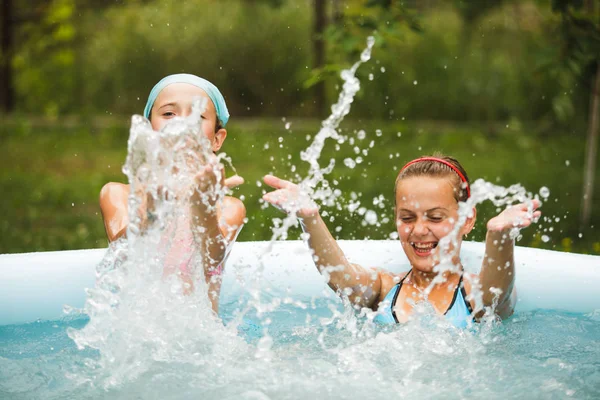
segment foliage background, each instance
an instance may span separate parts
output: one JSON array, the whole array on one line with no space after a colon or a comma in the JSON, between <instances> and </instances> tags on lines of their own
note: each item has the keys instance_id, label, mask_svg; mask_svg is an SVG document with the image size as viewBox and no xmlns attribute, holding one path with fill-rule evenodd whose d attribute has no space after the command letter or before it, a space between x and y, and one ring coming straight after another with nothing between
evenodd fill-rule
<instances>
[{"instance_id":1,"label":"foliage background","mask_svg":"<svg viewBox=\"0 0 600 400\"><path fill-rule=\"evenodd\" d=\"M405 9L386 9L385 2L352 0L327 2L329 23L323 34L327 65L314 66L313 1L190 0L177 2L158 0L115 2L52 0L32 8L39 13L16 26L11 64L14 75L15 107L10 114L0 114L0 209L0 253L102 247L106 245L96 197L106 181L122 181L129 116L142 111L150 87L164 75L179 72L197 73L213 81L225 95L232 115L225 150L248 183L236 191L245 198L249 219L240 240L261 240L270 238L271 218L279 216L276 210L261 208L259 178L269 172L291 177L291 164L304 169L298 153L309 144L306 137L319 131L317 82L324 82L328 105L337 97L340 70L353 61L375 27L377 40L372 60L358 71L363 86L343 127L347 135L364 128L368 137L359 147L375 142L363 164L351 170L343 165L343 159L355 153L347 142L337 152L330 142L322 159L335 158L337 167L333 173L346 203L354 190L364 205L391 219L392 187L398 168L413 157L439 151L459 157L473 179L482 178L505 185L520 183L535 194L545 185L552 194L544 209L546 220L524 232L523 245L600 254L600 189L594 191L594 212L589 226L578 225L591 74L585 64L566 59L560 14L552 8L557 1L407 1ZM339 238L387 238L394 229L393 222L363 226L361 217L344 210L330 210L330 227ZM496 211L489 205L481 207L474 240L483 239L485 222ZM383 195L386 207L380 210L371 200ZM15 14L25 15L25 5L17 5Z\"/></svg>"}]
</instances>

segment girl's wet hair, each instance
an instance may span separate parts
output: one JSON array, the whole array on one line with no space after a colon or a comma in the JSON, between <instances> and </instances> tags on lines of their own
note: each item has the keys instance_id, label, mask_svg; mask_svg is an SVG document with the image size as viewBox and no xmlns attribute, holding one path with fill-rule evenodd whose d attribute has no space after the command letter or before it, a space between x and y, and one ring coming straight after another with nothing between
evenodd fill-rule
<instances>
[{"instance_id":1,"label":"girl's wet hair","mask_svg":"<svg viewBox=\"0 0 600 400\"><path fill-rule=\"evenodd\" d=\"M395 183L394 192L394 200L396 193L398 184L400 180L411 177L425 176L432 177L448 177L451 181L454 188L454 196L457 202L467 200L469 196L468 188L470 183L467 173L459 161L452 157L436 152L432 155L428 156L424 156L421 158L428 158L428 157L440 159L450 164L464 176L465 183L458 173L449 166L441 162L433 160L426 160L410 163L399 173Z\"/></svg>"}]
</instances>

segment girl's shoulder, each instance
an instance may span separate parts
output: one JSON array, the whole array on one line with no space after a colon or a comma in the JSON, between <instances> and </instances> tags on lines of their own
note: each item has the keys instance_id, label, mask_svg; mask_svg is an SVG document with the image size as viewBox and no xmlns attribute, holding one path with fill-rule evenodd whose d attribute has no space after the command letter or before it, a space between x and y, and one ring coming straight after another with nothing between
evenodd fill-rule
<instances>
[{"instance_id":1,"label":"girl's shoulder","mask_svg":"<svg viewBox=\"0 0 600 400\"><path fill-rule=\"evenodd\" d=\"M241 200L237 198L229 196L225 196L221 205L221 214L227 224L231 226L239 226L243 224L246 216L246 210L245 206Z\"/></svg>"},{"instance_id":2,"label":"girl's shoulder","mask_svg":"<svg viewBox=\"0 0 600 400\"><path fill-rule=\"evenodd\" d=\"M381 284L380 289L379 302L383 301L389 292L402 280L407 276L410 271L406 271L398 273L393 273L389 271L381 269L377 269L379 276Z\"/></svg>"},{"instance_id":3,"label":"girl's shoulder","mask_svg":"<svg viewBox=\"0 0 600 400\"><path fill-rule=\"evenodd\" d=\"M106 206L112 204L126 202L129 195L130 189L130 185L114 182L109 182L104 185L101 190L99 198L101 207Z\"/></svg>"}]
</instances>

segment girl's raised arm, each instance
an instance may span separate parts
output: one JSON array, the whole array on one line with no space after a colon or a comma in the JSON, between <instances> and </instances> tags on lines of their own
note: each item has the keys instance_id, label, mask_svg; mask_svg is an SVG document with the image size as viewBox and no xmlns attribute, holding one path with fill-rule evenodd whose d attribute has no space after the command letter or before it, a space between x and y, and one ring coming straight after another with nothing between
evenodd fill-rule
<instances>
[{"instance_id":1,"label":"girl's raised arm","mask_svg":"<svg viewBox=\"0 0 600 400\"><path fill-rule=\"evenodd\" d=\"M536 211L542 203L538 200L532 200L532 202L519 204L508 208L489 221L487 225L486 248L481 271L479 275L483 297L483 303L486 307L496 303L496 314L505 319L513 313L516 300L516 293L514 289L515 273L514 248L514 241L510 231L514 228L522 228L527 227L541 216L541 211Z\"/></svg>"},{"instance_id":2,"label":"girl's raised arm","mask_svg":"<svg viewBox=\"0 0 600 400\"><path fill-rule=\"evenodd\" d=\"M294 213L299 218L305 232L310 235L308 242L313 254L313 259L319 271L329 277L328 284L334 291L347 295L353 304L373 308L380 296L381 288L381 274L374 270L368 270L349 262L333 237L319 214L318 207L298 185L271 175L264 176L264 182L276 190L262 196L264 200L288 213Z\"/></svg>"}]
</instances>

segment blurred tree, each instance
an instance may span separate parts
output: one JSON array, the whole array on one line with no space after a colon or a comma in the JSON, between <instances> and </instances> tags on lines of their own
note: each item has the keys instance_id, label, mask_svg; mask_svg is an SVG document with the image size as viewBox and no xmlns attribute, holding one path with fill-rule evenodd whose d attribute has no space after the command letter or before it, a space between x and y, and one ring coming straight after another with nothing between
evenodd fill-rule
<instances>
[{"instance_id":1,"label":"blurred tree","mask_svg":"<svg viewBox=\"0 0 600 400\"><path fill-rule=\"evenodd\" d=\"M313 51L313 70L322 70L325 64L325 51L324 34L327 23L326 12L326 0L313 0L314 13L313 14L313 31L312 35ZM325 113L326 98L325 83L321 78L315 85L315 101L317 113L318 116L323 117Z\"/></svg>"},{"instance_id":2,"label":"blurred tree","mask_svg":"<svg viewBox=\"0 0 600 400\"><path fill-rule=\"evenodd\" d=\"M325 0L314 0L314 49L315 63L310 77L304 83L305 87L318 86L318 110L322 110L327 102L325 92L325 80L333 75L337 75L350 62L355 62L360 52L364 49L366 36L371 35L376 36L376 46L385 47L387 43L401 40L403 35L402 31L406 26L415 31L420 31L420 27L414 1L404 2L385 0L330 0L331 7L329 11L333 14L331 19L333 23L327 23L327 9Z\"/></svg>"},{"instance_id":3,"label":"blurred tree","mask_svg":"<svg viewBox=\"0 0 600 400\"><path fill-rule=\"evenodd\" d=\"M345 61L354 60L363 49L365 44L365 35L375 35L379 46L385 46L388 41L400 41L405 27L417 32L421 31L416 5L414 1L408 1L404 2L388 0L334 0L333 7L335 24L329 25L327 29L327 40L332 47L335 55L340 56Z\"/></svg>"},{"instance_id":4,"label":"blurred tree","mask_svg":"<svg viewBox=\"0 0 600 400\"><path fill-rule=\"evenodd\" d=\"M0 35L1 39L0 50L0 112L11 112L14 108L14 93L11 62L13 50L13 31L14 27L12 13L13 15L13 5L12 0L1 0L0 11Z\"/></svg>"},{"instance_id":5,"label":"blurred tree","mask_svg":"<svg viewBox=\"0 0 600 400\"><path fill-rule=\"evenodd\" d=\"M508 0L454 0L455 7L462 20L462 35L459 48L461 58L469 58L471 55L469 51L471 47L473 35L478 26L485 16L489 14L496 9L501 7ZM473 94L474 100L484 105L484 113L488 123L487 134L495 134L495 123L498 117L496 113L497 110L490 98L495 94L483 92L479 92L479 96ZM480 64L487 66L493 49L482 47ZM494 78L490 74L482 76L485 80L472 86L483 88L490 87L489 81ZM468 119L477 119L478 116L472 115Z\"/></svg>"},{"instance_id":6,"label":"blurred tree","mask_svg":"<svg viewBox=\"0 0 600 400\"><path fill-rule=\"evenodd\" d=\"M454 4L465 24L464 27L467 29L472 29L475 24L494 9L505 3L505 0L454 0Z\"/></svg>"},{"instance_id":7,"label":"blurred tree","mask_svg":"<svg viewBox=\"0 0 600 400\"><path fill-rule=\"evenodd\" d=\"M0 103L0 110L12 111L18 102L37 102L39 98L53 99L43 105L43 112L50 115L55 115L71 101L70 97L75 95L77 104L84 104L85 95L83 81L85 72L81 62L82 33L81 22L87 12L95 12L109 7L123 5L124 0L33 0L15 3L11 0L2 0L2 51L0 61L0 82L3 88ZM68 92L71 96L64 96L60 100L51 94ZM144 3L150 0L132 0L128 3ZM15 80L18 72L22 79ZM19 96L15 98L15 89Z\"/></svg>"},{"instance_id":8,"label":"blurred tree","mask_svg":"<svg viewBox=\"0 0 600 400\"><path fill-rule=\"evenodd\" d=\"M552 0L552 10L561 15L561 33L560 64L583 83L583 87L589 88L589 101L587 139L584 173L584 180L580 223L581 229L588 228L592 211L592 198L597 160L598 144L598 137L600 126L600 0Z\"/></svg>"}]
</instances>

